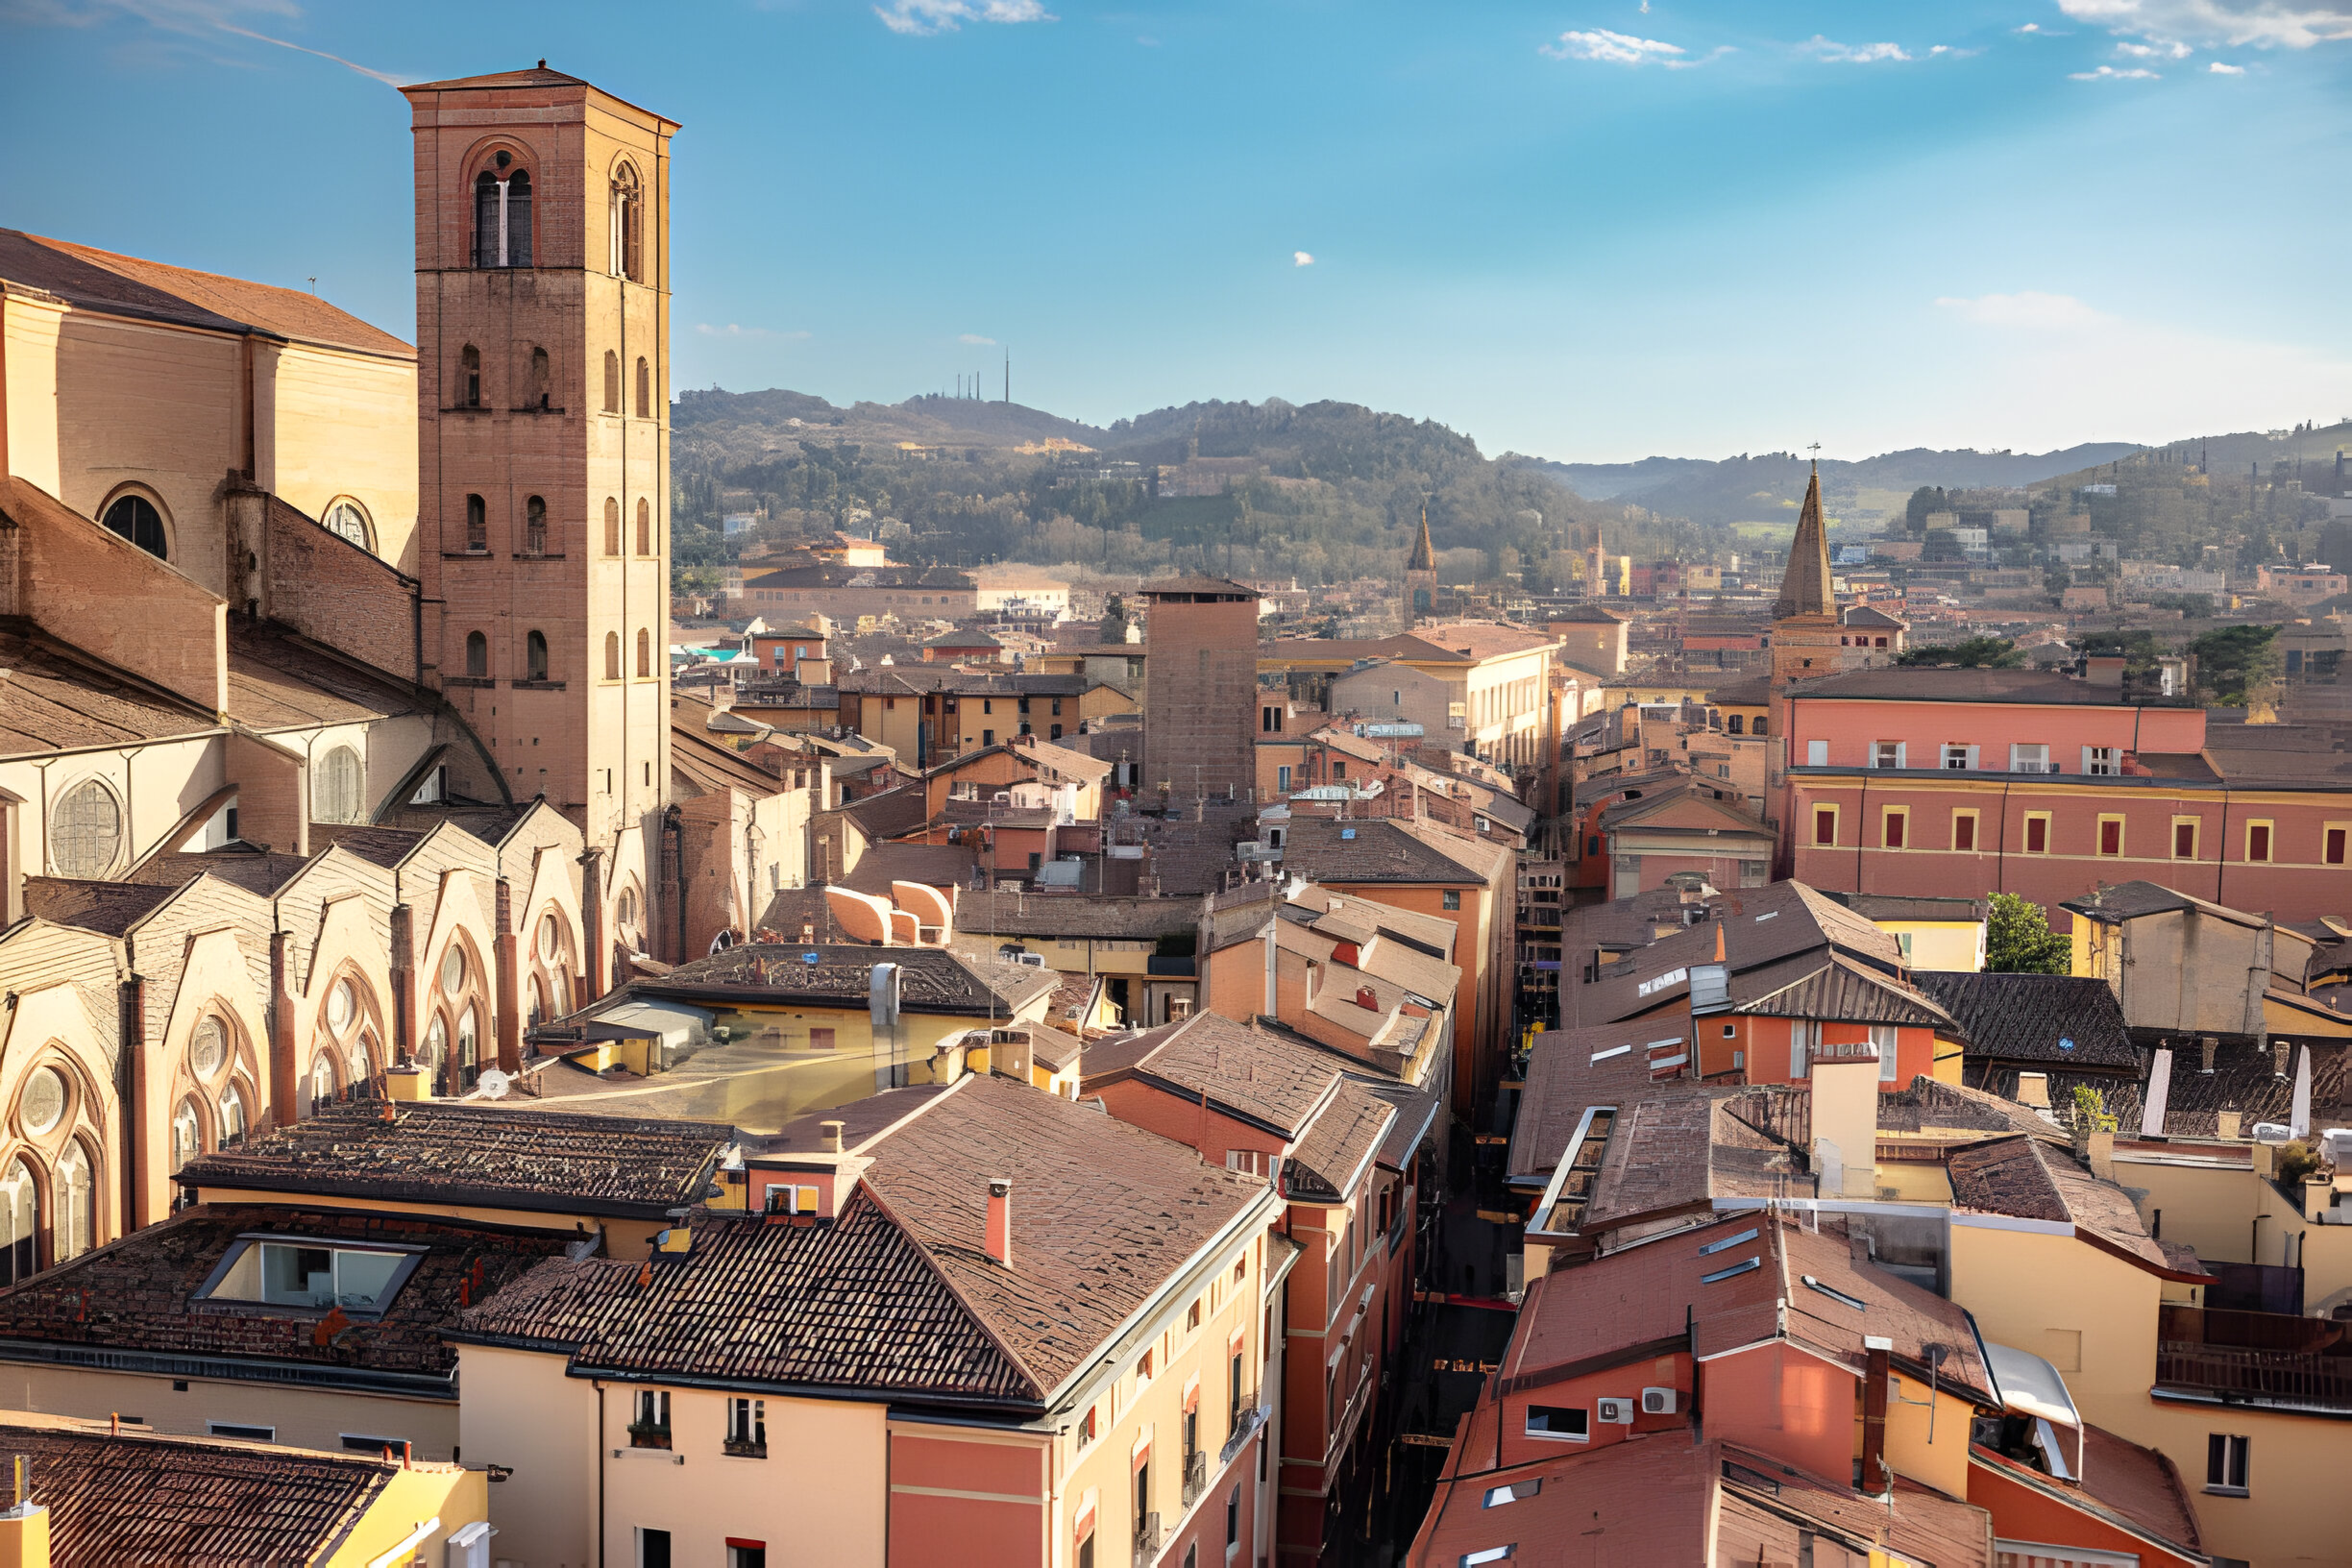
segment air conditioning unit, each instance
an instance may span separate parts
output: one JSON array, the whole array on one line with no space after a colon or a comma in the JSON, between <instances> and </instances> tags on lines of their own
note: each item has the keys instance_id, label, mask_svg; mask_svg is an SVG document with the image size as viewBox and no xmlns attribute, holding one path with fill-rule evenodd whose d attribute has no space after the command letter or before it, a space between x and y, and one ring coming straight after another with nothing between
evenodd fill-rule
<instances>
[{"instance_id":1,"label":"air conditioning unit","mask_svg":"<svg viewBox=\"0 0 2352 1568\"><path fill-rule=\"evenodd\" d=\"M1603 1397L1598 1401L1598 1419L1602 1424L1630 1425L1634 1417L1634 1405L1632 1399L1619 1397Z\"/></svg>"},{"instance_id":2,"label":"air conditioning unit","mask_svg":"<svg viewBox=\"0 0 2352 1568\"><path fill-rule=\"evenodd\" d=\"M1643 1415L1672 1415L1676 1411L1677 1390L1670 1387L1647 1387L1643 1390L1641 1409Z\"/></svg>"}]
</instances>

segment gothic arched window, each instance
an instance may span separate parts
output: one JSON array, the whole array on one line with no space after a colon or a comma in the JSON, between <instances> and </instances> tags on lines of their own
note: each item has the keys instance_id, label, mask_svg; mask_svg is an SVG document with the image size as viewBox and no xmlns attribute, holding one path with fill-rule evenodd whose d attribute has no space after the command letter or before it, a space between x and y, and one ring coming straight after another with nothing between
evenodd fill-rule
<instances>
[{"instance_id":1,"label":"gothic arched window","mask_svg":"<svg viewBox=\"0 0 2352 1568\"><path fill-rule=\"evenodd\" d=\"M611 193L611 248L609 271L635 281L643 281L642 249L643 217L641 184L633 166L624 162L614 173Z\"/></svg>"},{"instance_id":2,"label":"gothic arched window","mask_svg":"<svg viewBox=\"0 0 2352 1568\"><path fill-rule=\"evenodd\" d=\"M551 395L551 363L546 349L534 347L531 355L531 384L530 406L543 410L550 408Z\"/></svg>"},{"instance_id":3,"label":"gothic arched window","mask_svg":"<svg viewBox=\"0 0 2352 1568\"><path fill-rule=\"evenodd\" d=\"M546 680L549 677L548 644L544 633L532 629L526 636L526 679L532 680Z\"/></svg>"},{"instance_id":4,"label":"gothic arched window","mask_svg":"<svg viewBox=\"0 0 2352 1568\"><path fill-rule=\"evenodd\" d=\"M617 681L623 678L621 643L617 632L608 632L605 640L605 679Z\"/></svg>"},{"instance_id":5,"label":"gothic arched window","mask_svg":"<svg viewBox=\"0 0 2352 1568\"><path fill-rule=\"evenodd\" d=\"M531 188L528 172L517 168L507 174L513 154L502 151L494 155L494 167L481 170L474 184L475 224L474 266L480 268L531 266Z\"/></svg>"},{"instance_id":6,"label":"gothic arched window","mask_svg":"<svg viewBox=\"0 0 2352 1568\"><path fill-rule=\"evenodd\" d=\"M608 497L605 505L605 536L604 553L610 556L619 556L623 551L621 510L618 499Z\"/></svg>"},{"instance_id":7,"label":"gothic arched window","mask_svg":"<svg viewBox=\"0 0 2352 1568\"><path fill-rule=\"evenodd\" d=\"M649 500L640 496L635 508L635 552L642 557L653 555L652 528Z\"/></svg>"},{"instance_id":8,"label":"gothic arched window","mask_svg":"<svg viewBox=\"0 0 2352 1568\"><path fill-rule=\"evenodd\" d=\"M106 509L101 521L108 529L159 558L168 558L166 531L161 511L154 502L143 495L127 494L116 500Z\"/></svg>"},{"instance_id":9,"label":"gothic arched window","mask_svg":"<svg viewBox=\"0 0 2352 1568\"><path fill-rule=\"evenodd\" d=\"M604 356L604 412L616 414L621 413L621 373L619 357L616 353L607 350Z\"/></svg>"},{"instance_id":10,"label":"gothic arched window","mask_svg":"<svg viewBox=\"0 0 2352 1568\"><path fill-rule=\"evenodd\" d=\"M641 627L636 634L635 646L635 671L637 679L648 679L653 675L651 648L649 630Z\"/></svg>"},{"instance_id":11,"label":"gothic arched window","mask_svg":"<svg viewBox=\"0 0 2352 1568\"><path fill-rule=\"evenodd\" d=\"M11 1162L4 1178L0 1178L0 1285L26 1279L38 1270L39 1194L31 1171L22 1158Z\"/></svg>"},{"instance_id":12,"label":"gothic arched window","mask_svg":"<svg viewBox=\"0 0 2352 1568\"><path fill-rule=\"evenodd\" d=\"M344 496L331 503L321 519L322 526L362 550L372 550L371 530L364 511L356 501Z\"/></svg>"},{"instance_id":13,"label":"gothic arched window","mask_svg":"<svg viewBox=\"0 0 2352 1568\"><path fill-rule=\"evenodd\" d=\"M363 823L367 818L364 794L363 768L356 752L349 746L340 745L331 748L317 764L313 778L312 819L318 822L335 824Z\"/></svg>"},{"instance_id":14,"label":"gothic arched window","mask_svg":"<svg viewBox=\"0 0 2352 1568\"><path fill-rule=\"evenodd\" d=\"M470 408L482 407L482 387L481 357L476 345L467 344L461 350L459 392L459 406Z\"/></svg>"},{"instance_id":15,"label":"gothic arched window","mask_svg":"<svg viewBox=\"0 0 2352 1568\"><path fill-rule=\"evenodd\" d=\"M533 495L527 498L524 554L541 555L547 552L547 529L546 504L542 497Z\"/></svg>"},{"instance_id":16,"label":"gothic arched window","mask_svg":"<svg viewBox=\"0 0 2352 1568\"><path fill-rule=\"evenodd\" d=\"M467 633L465 647L465 668L467 676L477 679L488 678L488 641L485 634L479 631Z\"/></svg>"},{"instance_id":17,"label":"gothic arched window","mask_svg":"<svg viewBox=\"0 0 2352 1568\"><path fill-rule=\"evenodd\" d=\"M641 419L651 417L651 385L649 363L646 358L640 356L635 363L635 416Z\"/></svg>"}]
</instances>

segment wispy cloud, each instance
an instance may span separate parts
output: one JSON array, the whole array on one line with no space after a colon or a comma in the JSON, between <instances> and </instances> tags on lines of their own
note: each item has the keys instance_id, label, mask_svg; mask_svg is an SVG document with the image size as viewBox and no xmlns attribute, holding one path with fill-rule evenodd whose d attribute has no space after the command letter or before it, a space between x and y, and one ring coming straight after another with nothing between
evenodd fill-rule
<instances>
[{"instance_id":1,"label":"wispy cloud","mask_svg":"<svg viewBox=\"0 0 2352 1568\"><path fill-rule=\"evenodd\" d=\"M2042 31L2039 24L2028 22L2013 30L2020 34L2037 34Z\"/></svg>"},{"instance_id":2,"label":"wispy cloud","mask_svg":"<svg viewBox=\"0 0 2352 1568\"><path fill-rule=\"evenodd\" d=\"M2242 76L2246 74L2246 68L2216 60L2210 63L2208 68L2209 73L2232 76Z\"/></svg>"},{"instance_id":3,"label":"wispy cloud","mask_svg":"<svg viewBox=\"0 0 2352 1568\"><path fill-rule=\"evenodd\" d=\"M1654 62L1674 63L1686 53L1680 46L1603 29L1563 32L1556 43L1541 46L1541 52L1555 58L1596 61L1633 66Z\"/></svg>"},{"instance_id":4,"label":"wispy cloud","mask_svg":"<svg viewBox=\"0 0 2352 1568\"><path fill-rule=\"evenodd\" d=\"M2179 59L2189 58L2194 51L2187 45L2176 39L2162 43L2146 44L2126 41L2116 44L2116 53L2121 57L2136 58L2160 58Z\"/></svg>"},{"instance_id":5,"label":"wispy cloud","mask_svg":"<svg viewBox=\"0 0 2352 1568\"><path fill-rule=\"evenodd\" d=\"M874 5L875 14L890 31L908 36L926 36L959 30L963 22L1013 24L1056 21L1057 17L1046 11L1040 0L889 0L889 4Z\"/></svg>"},{"instance_id":6,"label":"wispy cloud","mask_svg":"<svg viewBox=\"0 0 2352 1568\"><path fill-rule=\"evenodd\" d=\"M2183 40L2202 44L2305 49L2324 42L2352 40L2352 6L2344 4L2294 5L2284 0L2056 0L2062 12L2074 19L2105 26L2119 35L2166 43Z\"/></svg>"},{"instance_id":7,"label":"wispy cloud","mask_svg":"<svg viewBox=\"0 0 2352 1568\"><path fill-rule=\"evenodd\" d=\"M959 334L958 342L970 346L996 346L998 341L983 335L973 333Z\"/></svg>"},{"instance_id":8,"label":"wispy cloud","mask_svg":"<svg viewBox=\"0 0 2352 1568\"><path fill-rule=\"evenodd\" d=\"M1850 46L1830 40L1817 34L1813 38L1797 47L1800 52L1809 54L1825 62L1859 64L1908 61L1916 58L1895 42L1881 42Z\"/></svg>"},{"instance_id":9,"label":"wispy cloud","mask_svg":"<svg viewBox=\"0 0 2352 1568\"><path fill-rule=\"evenodd\" d=\"M1309 267L1315 264L1317 258L1311 254L1303 250L1297 250L1293 253L1294 267L1298 268Z\"/></svg>"},{"instance_id":10,"label":"wispy cloud","mask_svg":"<svg viewBox=\"0 0 2352 1568\"><path fill-rule=\"evenodd\" d=\"M1971 322L1983 325L2053 330L2077 330L2105 323L2114 320L2073 296L2028 290L2007 294L1990 293L1973 298L1942 297L1934 300L1937 306Z\"/></svg>"},{"instance_id":11,"label":"wispy cloud","mask_svg":"<svg viewBox=\"0 0 2352 1568\"><path fill-rule=\"evenodd\" d=\"M2102 64L2093 70L2070 73L2071 79L2080 80L2125 79L2160 79L2160 73L2148 69L2137 68L2122 68Z\"/></svg>"},{"instance_id":12,"label":"wispy cloud","mask_svg":"<svg viewBox=\"0 0 2352 1568\"><path fill-rule=\"evenodd\" d=\"M812 334L804 330L779 330L755 326L746 327L737 323L718 324L699 322L693 328L697 335L714 339L744 341L760 340L788 342L808 339Z\"/></svg>"},{"instance_id":13,"label":"wispy cloud","mask_svg":"<svg viewBox=\"0 0 2352 1568\"><path fill-rule=\"evenodd\" d=\"M299 22L302 13L291 0L0 0L0 21L36 26L88 26L121 18L143 23L156 30L192 40L222 34L242 37L331 61L364 77L398 88L420 78L381 71L333 53L290 41L246 25L250 21Z\"/></svg>"}]
</instances>

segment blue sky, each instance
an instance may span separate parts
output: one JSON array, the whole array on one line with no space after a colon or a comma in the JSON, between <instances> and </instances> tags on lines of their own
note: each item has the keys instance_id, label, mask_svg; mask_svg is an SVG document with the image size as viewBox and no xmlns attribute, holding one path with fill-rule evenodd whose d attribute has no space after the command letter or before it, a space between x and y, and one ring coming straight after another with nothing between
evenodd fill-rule
<instances>
[{"instance_id":1,"label":"blue sky","mask_svg":"<svg viewBox=\"0 0 2352 1568\"><path fill-rule=\"evenodd\" d=\"M1590 460L1822 447L1838 457L1916 445L2041 449L2086 439L2150 439L2352 416L2352 339L2341 284L2352 249L2352 0L2016 0L1942 4L1251 0L1102 5L1081 0L788 0L697 5L298 5L295 0L0 0L0 130L11 146L0 224L319 291L403 335L414 326L406 108L389 84L550 62L684 121L676 144L676 383L894 401L1012 359L1015 399L1097 423L1193 397L1341 398L1444 421L1498 450Z\"/></svg>"}]
</instances>

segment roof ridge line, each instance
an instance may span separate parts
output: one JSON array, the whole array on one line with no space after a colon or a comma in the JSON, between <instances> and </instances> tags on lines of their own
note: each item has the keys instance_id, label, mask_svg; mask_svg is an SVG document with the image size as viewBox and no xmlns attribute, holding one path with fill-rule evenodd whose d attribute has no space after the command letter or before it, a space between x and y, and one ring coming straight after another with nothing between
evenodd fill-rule
<instances>
[{"instance_id":1,"label":"roof ridge line","mask_svg":"<svg viewBox=\"0 0 2352 1568\"><path fill-rule=\"evenodd\" d=\"M988 1319L965 1294L934 1252L882 1196L863 1173L856 1180L855 1190L872 1203L890 1226L914 1250L971 1321L1019 1374L1041 1405L1050 1398L1050 1393L1026 1361L1000 1335Z\"/></svg>"}]
</instances>

